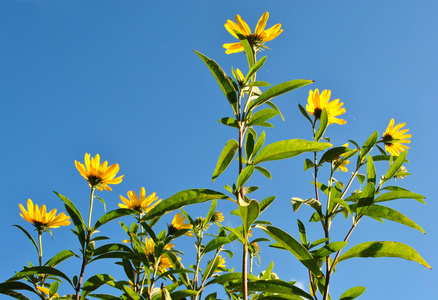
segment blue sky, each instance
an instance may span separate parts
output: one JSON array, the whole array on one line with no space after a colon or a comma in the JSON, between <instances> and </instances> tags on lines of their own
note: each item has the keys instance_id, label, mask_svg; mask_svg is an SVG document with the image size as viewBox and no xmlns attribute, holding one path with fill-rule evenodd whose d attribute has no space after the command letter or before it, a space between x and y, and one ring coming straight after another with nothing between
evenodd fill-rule
<instances>
[{"instance_id":1,"label":"blue sky","mask_svg":"<svg viewBox=\"0 0 438 300\"><path fill-rule=\"evenodd\" d=\"M421 225L428 235L388 221L383 224L369 220L362 222L351 240L351 244L374 240L394 240L413 246L433 268L437 265L436 253L437 237L434 168L437 127L434 112L438 109L434 89L438 67L437 4L433 1L172 1L153 2L139 1L61 1L5 0L0 2L0 110L2 170L1 174L3 207L0 211L3 227L0 233L1 281L10 277L28 261L37 262L36 253L25 237L13 224L32 229L19 215L19 204L30 198L36 203L63 211L63 205L52 191L66 195L86 214L88 206L89 187L74 167L74 159L82 161L85 153L98 154L110 163L119 163L124 178L122 184L113 187L113 191L99 193L106 201L108 209L116 209L120 196L144 186L148 194L155 192L164 199L179 191L191 188L208 188L221 191L236 178L237 166L233 165L213 184L211 178L218 156L227 140L237 137L233 129L219 124L216 120L232 114L228 104L209 71L192 50L197 50L214 59L228 72L234 67L247 71L244 55L226 55L221 44L235 41L222 25L239 13L253 30L260 16L267 10L270 14L268 27L280 22L285 32L268 44L268 59L257 78L274 84L293 79L314 79L315 83L275 99L286 120L274 119L275 128L266 129L268 142L294 138L311 139L311 130L297 109L297 103L305 104L309 89L332 89L332 98L345 102L347 126L331 125L326 133L337 146L352 138L362 144L375 129L382 135L391 117L398 123L405 122L413 135L407 168L413 175L396 183L426 197L427 206L410 199L389 204ZM438 278L435 270L429 270L416 263L397 259L356 259L339 266L331 285L332 297L337 299L346 289L358 285L367 286L363 299L427 299L432 293L431 288ZM266 164L273 176L271 182L258 174L251 180L262 187L254 196L259 200L274 194L278 198L262 217L298 237L296 218L307 221L311 212L303 208L293 214L290 200L293 196L307 198L312 196L311 171L303 172L304 155L289 160ZM283 279L300 281L307 288L306 272L291 254L268 248L266 243L262 249L262 265L254 270L257 275L275 257L274 271ZM79 245L67 228L53 230L54 240L47 234L44 239L47 258L65 248L76 250ZM226 213L226 226L238 225L238 219L227 214L234 207L231 203L219 202L218 208ZM340 219L333 229L342 239L350 223ZM187 208L193 217L207 214L208 204ZM116 223L107 232L116 240L125 239L121 227ZM308 224L312 240L322 238L319 224ZM64 263L66 273L75 275L77 261ZM103 214L102 204L96 202L95 214ZM191 248L181 245L189 262ZM161 226L170 221L171 215L161 220ZM238 252L241 246L231 245L232 250ZM339 174L339 180L348 180L345 174ZM386 165L379 166L382 173Z\"/></svg>"}]
</instances>

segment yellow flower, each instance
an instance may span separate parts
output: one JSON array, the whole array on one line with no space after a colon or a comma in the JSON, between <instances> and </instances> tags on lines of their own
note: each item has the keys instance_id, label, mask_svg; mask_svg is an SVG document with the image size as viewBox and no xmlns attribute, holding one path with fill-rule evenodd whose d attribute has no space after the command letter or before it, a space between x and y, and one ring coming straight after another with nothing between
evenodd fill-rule
<instances>
[{"instance_id":1,"label":"yellow flower","mask_svg":"<svg viewBox=\"0 0 438 300\"><path fill-rule=\"evenodd\" d=\"M118 204L120 208L126 208L138 211L140 215L141 214L147 213L159 203L163 200L161 199L156 201L158 198L155 192L150 195L146 197L145 189L146 188L142 187L140 193L140 200L134 191L129 191L127 192L129 200L122 196L119 196L121 200L124 204Z\"/></svg>"},{"instance_id":2,"label":"yellow flower","mask_svg":"<svg viewBox=\"0 0 438 300\"><path fill-rule=\"evenodd\" d=\"M212 222L220 222L224 221L224 215L219 211L215 211L212 216L211 221Z\"/></svg>"},{"instance_id":3,"label":"yellow flower","mask_svg":"<svg viewBox=\"0 0 438 300\"><path fill-rule=\"evenodd\" d=\"M90 187L97 188L100 192L104 189L109 191L113 190L107 184L117 184L121 183L123 175L119 177L114 178L119 170L119 164L114 164L108 167L108 162L106 161L100 165L100 157L98 153L94 158L90 158L90 154L86 152L85 157L85 166L81 163L75 160L75 164L77 168L80 173L89 183Z\"/></svg>"},{"instance_id":4,"label":"yellow flower","mask_svg":"<svg viewBox=\"0 0 438 300\"><path fill-rule=\"evenodd\" d=\"M385 146L386 151L392 155L397 156L403 151L409 147L402 143L410 143L411 134L405 134L410 130L408 129L399 130L407 124L405 123L398 124L394 127L394 119L391 120L386 130L383 135L382 139Z\"/></svg>"},{"instance_id":5,"label":"yellow flower","mask_svg":"<svg viewBox=\"0 0 438 300\"><path fill-rule=\"evenodd\" d=\"M49 295L49 291L50 291L48 288L44 287L37 286L36 288L43 293L47 295ZM58 298L60 296L56 293L49 299L52 299L52 297Z\"/></svg>"},{"instance_id":6,"label":"yellow flower","mask_svg":"<svg viewBox=\"0 0 438 300\"><path fill-rule=\"evenodd\" d=\"M57 209L54 209L47 213L46 206L44 205L41 206L41 210L36 204L34 205L31 199L28 199L27 206L27 212L21 203L19 206L22 212L20 215L27 221L35 225L38 230L47 230L50 228L56 228L62 226L68 226L71 222L69 217L62 213L56 216Z\"/></svg>"},{"instance_id":7,"label":"yellow flower","mask_svg":"<svg viewBox=\"0 0 438 300\"><path fill-rule=\"evenodd\" d=\"M347 165L351 162L348 160L346 160L342 162L340 166L339 164L338 171L339 169L344 172L348 172L348 170L346 166Z\"/></svg>"},{"instance_id":8,"label":"yellow flower","mask_svg":"<svg viewBox=\"0 0 438 300\"><path fill-rule=\"evenodd\" d=\"M346 112L345 108L342 107L343 103L336 99L330 102L331 90L324 90L320 95L318 89L315 89L315 91L309 90L308 104L306 106L306 110L313 116L318 119L319 119L324 108L326 109L328 117L328 124L336 123L341 125L346 124L346 121L341 119L335 118L338 116Z\"/></svg>"},{"instance_id":9,"label":"yellow flower","mask_svg":"<svg viewBox=\"0 0 438 300\"><path fill-rule=\"evenodd\" d=\"M220 255L218 255L218 257L219 261L217 266L216 268L216 272L220 273L221 272L222 272L221 268L222 269L226 267L225 264L225 258Z\"/></svg>"},{"instance_id":10,"label":"yellow flower","mask_svg":"<svg viewBox=\"0 0 438 300\"><path fill-rule=\"evenodd\" d=\"M181 214L183 213L177 213L173 219L171 224L172 225L168 226L168 230L169 234L173 234L179 230L188 229L192 229L193 226L190 224L184 223L185 219L185 217ZM184 234L192 237L193 235L192 231L188 231Z\"/></svg>"},{"instance_id":11,"label":"yellow flower","mask_svg":"<svg viewBox=\"0 0 438 300\"><path fill-rule=\"evenodd\" d=\"M144 250L148 260L154 264L154 266L156 262L154 256L155 244L152 238L146 237ZM172 264L165 254L162 254L159 259L158 268L159 271L163 273L167 271L167 269L172 267ZM169 250L174 247L174 245L170 243L164 247L164 249Z\"/></svg>"},{"instance_id":12,"label":"yellow flower","mask_svg":"<svg viewBox=\"0 0 438 300\"><path fill-rule=\"evenodd\" d=\"M264 43L268 41L272 40L278 36L283 30L281 28L281 24L277 24L270 28L265 30L266 23L269 17L269 13L265 12L259 20L254 33L252 34L250 29L246 22L238 15L236 15L237 24L230 20L227 20L225 27L229 33L233 35L235 38L239 39L237 34L234 32L236 31L247 39L254 52L257 53L260 49L264 47ZM226 54L236 53L238 52L245 51L240 41L235 43L229 43L222 45L226 49Z\"/></svg>"}]
</instances>

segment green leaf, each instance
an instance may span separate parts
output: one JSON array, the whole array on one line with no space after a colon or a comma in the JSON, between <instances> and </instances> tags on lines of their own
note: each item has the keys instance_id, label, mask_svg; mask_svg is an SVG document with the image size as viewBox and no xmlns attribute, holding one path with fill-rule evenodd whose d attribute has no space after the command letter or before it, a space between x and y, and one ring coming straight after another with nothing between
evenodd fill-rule
<instances>
[{"instance_id":1,"label":"green leaf","mask_svg":"<svg viewBox=\"0 0 438 300\"><path fill-rule=\"evenodd\" d=\"M259 217L260 211L260 207L259 203L255 200L251 200L247 206L239 206L239 210L243 225L244 230L248 233L254 221Z\"/></svg>"},{"instance_id":2,"label":"green leaf","mask_svg":"<svg viewBox=\"0 0 438 300\"><path fill-rule=\"evenodd\" d=\"M393 191L379 195L375 200L375 202L380 202L393 200L402 199L414 199L419 202L425 204L426 204L424 200L422 200L426 198L425 197L419 194L405 190L401 190L397 191Z\"/></svg>"},{"instance_id":3,"label":"green leaf","mask_svg":"<svg viewBox=\"0 0 438 300\"><path fill-rule=\"evenodd\" d=\"M374 184L370 183L368 183L360 195L360 197L358 201L356 212L356 216L360 216L365 211L372 205L374 200L375 188Z\"/></svg>"},{"instance_id":4,"label":"green leaf","mask_svg":"<svg viewBox=\"0 0 438 300\"><path fill-rule=\"evenodd\" d=\"M284 159L296 156L305 152L309 152L320 151L333 146L328 143L314 142L298 139L292 139L290 140L286 140L275 142L264 147L260 152L255 158L253 162L254 164L258 164L262 162Z\"/></svg>"},{"instance_id":5,"label":"green leaf","mask_svg":"<svg viewBox=\"0 0 438 300\"><path fill-rule=\"evenodd\" d=\"M237 120L234 118L229 117L225 117L221 119L217 122L219 122L225 125L236 128L240 128L239 127Z\"/></svg>"},{"instance_id":6,"label":"green leaf","mask_svg":"<svg viewBox=\"0 0 438 300\"><path fill-rule=\"evenodd\" d=\"M171 299L184 299L193 295L196 295L198 292L194 290L179 290L170 294Z\"/></svg>"},{"instance_id":7,"label":"green leaf","mask_svg":"<svg viewBox=\"0 0 438 300\"><path fill-rule=\"evenodd\" d=\"M247 121L247 126L251 126L263 124L268 120L274 117L279 113L273 109L267 108L256 112L250 116L250 117Z\"/></svg>"},{"instance_id":8,"label":"green leaf","mask_svg":"<svg viewBox=\"0 0 438 300\"><path fill-rule=\"evenodd\" d=\"M418 230L425 234L425 231L418 225L413 221L408 218L404 215L397 211L388 207L386 207L378 205L372 205L369 209L364 212L364 216L365 215L376 218L381 218L396 222L407 226Z\"/></svg>"},{"instance_id":9,"label":"green leaf","mask_svg":"<svg viewBox=\"0 0 438 300\"><path fill-rule=\"evenodd\" d=\"M242 171L239 175L236 185L238 191L241 187L245 186L244 185L249 179L252 175L254 171L254 165L247 165Z\"/></svg>"},{"instance_id":10,"label":"green leaf","mask_svg":"<svg viewBox=\"0 0 438 300\"><path fill-rule=\"evenodd\" d=\"M320 165L325 162L330 162L336 159L340 156L344 154L349 150L347 149L349 148L341 146L343 147L335 147L330 149L325 152L324 153L321 158L319 163Z\"/></svg>"},{"instance_id":11,"label":"green leaf","mask_svg":"<svg viewBox=\"0 0 438 300\"><path fill-rule=\"evenodd\" d=\"M334 198L331 200L335 203L338 203L339 204L345 208L352 217L353 215L353 214L350 207L347 202L340 198Z\"/></svg>"},{"instance_id":12,"label":"green leaf","mask_svg":"<svg viewBox=\"0 0 438 300\"><path fill-rule=\"evenodd\" d=\"M21 279L30 276L39 274L43 274L47 275L56 276L63 278L73 286L73 285L69 278L62 272L54 268L50 267L43 266L39 266L37 267L33 267L27 268L17 273L7 281L13 281Z\"/></svg>"},{"instance_id":13,"label":"green leaf","mask_svg":"<svg viewBox=\"0 0 438 300\"><path fill-rule=\"evenodd\" d=\"M343 293L340 298L339 300L352 300L358 297L364 293L366 289L365 287L361 286L357 286L352 288L351 288Z\"/></svg>"},{"instance_id":14,"label":"green leaf","mask_svg":"<svg viewBox=\"0 0 438 300\"><path fill-rule=\"evenodd\" d=\"M409 246L402 243L390 241L374 241L372 242L367 242L359 244L353 247L346 252L338 258L337 263L351 258L358 257L395 257L402 258L408 260L414 261L430 269L432 269L427 263L418 253L418 252Z\"/></svg>"},{"instance_id":15,"label":"green leaf","mask_svg":"<svg viewBox=\"0 0 438 300\"><path fill-rule=\"evenodd\" d=\"M266 104L276 111L279 116L280 114L280 116L284 122L285 120L281 112L277 106L273 103L269 101L267 102L266 103Z\"/></svg>"},{"instance_id":16,"label":"green leaf","mask_svg":"<svg viewBox=\"0 0 438 300\"><path fill-rule=\"evenodd\" d=\"M219 192L207 189L189 189L177 193L163 201L156 206L144 216L143 220L150 220L156 217L161 216L167 213L183 207L183 206L198 203L202 203L211 200L218 199L233 200L226 195Z\"/></svg>"},{"instance_id":17,"label":"green leaf","mask_svg":"<svg viewBox=\"0 0 438 300\"><path fill-rule=\"evenodd\" d=\"M233 84L231 80L219 65L215 61L200 53L194 50L194 51L208 67L215 78L224 94L227 98L233 109L235 116L237 113L237 96L236 91Z\"/></svg>"},{"instance_id":18,"label":"green leaf","mask_svg":"<svg viewBox=\"0 0 438 300\"><path fill-rule=\"evenodd\" d=\"M172 296L171 298L169 291L166 288L162 282L162 285L160 291L160 300L172 300Z\"/></svg>"},{"instance_id":19,"label":"green leaf","mask_svg":"<svg viewBox=\"0 0 438 300\"><path fill-rule=\"evenodd\" d=\"M14 281L8 281L0 283L0 293L7 294L6 291L12 291L10 292L17 290L24 290L32 292L36 294L36 291L30 286L22 282ZM26 298L24 299L28 299L30 298ZM21 298L16 298L19 299Z\"/></svg>"},{"instance_id":20,"label":"green leaf","mask_svg":"<svg viewBox=\"0 0 438 300\"><path fill-rule=\"evenodd\" d=\"M96 198L102 203L104 207L104 211L106 212L106 204L104 200L105 199L100 198L102 197L94 196L94 198Z\"/></svg>"},{"instance_id":21,"label":"green leaf","mask_svg":"<svg viewBox=\"0 0 438 300\"><path fill-rule=\"evenodd\" d=\"M45 264L45 266L52 267L54 267L60 263L73 256L75 256L75 254L70 250L63 250L54 256L48 261Z\"/></svg>"},{"instance_id":22,"label":"green leaf","mask_svg":"<svg viewBox=\"0 0 438 300\"><path fill-rule=\"evenodd\" d=\"M376 130L367 140L361 149L360 152L358 159L358 164L362 163L368 153L369 153L376 143L378 138L378 133Z\"/></svg>"},{"instance_id":23,"label":"green leaf","mask_svg":"<svg viewBox=\"0 0 438 300\"><path fill-rule=\"evenodd\" d=\"M85 246L85 229L87 228L79 211L71 201L66 197L54 191L55 194L64 202L67 212L72 220L74 225L76 229L76 232L80 242L81 246Z\"/></svg>"},{"instance_id":24,"label":"green leaf","mask_svg":"<svg viewBox=\"0 0 438 300\"><path fill-rule=\"evenodd\" d=\"M236 273L229 273L218 276L213 279L206 284L205 286L207 286L211 284L220 284L233 281L241 282L243 277L242 273L238 272L234 272ZM247 274L248 276L248 280L253 281L257 281L258 279L257 277L251 274Z\"/></svg>"},{"instance_id":25,"label":"green leaf","mask_svg":"<svg viewBox=\"0 0 438 300\"><path fill-rule=\"evenodd\" d=\"M210 208L205 219L204 220L204 227L207 228L207 226L211 219L215 211L217 203L217 200L215 199L211 202ZM194 222L187 213L184 214L187 216L190 223L190 224L195 225Z\"/></svg>"},{"instance_id":26,"label":"green leaf","mask_svg":"<svg viewBox=\"0 0 438 300\"><path fill-rule=\"evenodd\" d=\"M271 179L271 175L269 171L265 168L260 166L255 166L256 171L257 170L262 174L269 179Z\"/></svg>"},{"instance_id":27,"label":"green leaf","mask_svg":"<svg viewBox=\"0 0 438 300\"><path fill-rule=\"evenodd\" d=\"M313 162L310 159L306 159L304 162L304 171L305 171L314 167L315 166Z\"/></svg>"},{"instance_id":28,"label":"green leaf","mask_svg":"<svg viewBox=\"0 0 438 300\"><path fill-rule=\"evenodd\" d=\"M19 225L12 225L20 229L29 239L34 246L38 254L39 254L38 246L37 245L35 241L31 235L22 227Z\"/></svg>"},{"instance_id":29,"label":"green leaf","mask_svg":"<svg viewBox=\"0 0 438 300\"><path fill-rule=\"evenodd\" d=\"M234 140L229 140L226 144L220 155L213 174L212 181L214 182L217 177L224 172L234 158L236 153L237 153L238 147L238 141Z\"/></svg>"},{"instance_id":30,"label":"green leaf","mask_svg":"<svg viewBox=\"0 0 438 300\"><path fill-rule=\"evenodd\" d=\"M276 196L271 196L266 198L260 202L260 213L262 212L275 200Z\"/></svg>"},{"instance_id":31,"label":"green leaf","mask_svg":"<svg viewBox=\"0 0 438 300\"><path fill-rule=\"evenodd\" d=\"M376 172L373 159L372 158L368 153L367 168L367 183L372 183L374 186L376 183Z\"/></svg>"},{"instance_id":32,"label":"green leaf","mask_svg":"<svg viewBox=\"0 0 438 300\"><path fill-rule=\"evenodd\" d=\"M231 242L228 238L224 237L216 237L208 242L205 246L202 252L202 255L206 253L210 252L219 248L226 244L227 244Z\"/></svg>"},{"instance_id":33,"label":"green leaf","mask_svg":"<svg viewBox=\"0 0 438 300\"><path fill-rule=\"evenodd\" d=\"M256 87L260 86L264 87L271 86L271 84L267 82L263 81L256 81L246 84L246 86L258 86Z\"/></svg>"},{"instance_id":34,"label":"green leaf","mask_svg":"<svg viewBox=\"0 0 438 300\"><path fill-rule=\"evenodd\" d=\"M313 273L318 276L324 276L320 269L317 263L312 256L303 245L294 238L287 233L280 229L272 226L257 225L256 227L260 228L263 230L283 247L290 252L305 266Z\"/></svg>"},{"instance_id":35,"label":"green leaf","mask_svg":"<svg viewBox=\"0 0 438 300\"><path fill-rule=\"evenodd\" d=\"M291 200L294 212L296 212L302 204L305 204L313 208L317 212L320 217L323 215L321 205L321 203L315 199L311 198L304 200L301 199L296 197L291 198Z\"/></svg>"},{"instance_id":36,"label":"green leaf","mask_svg":"<svg viewBox=\"0 0 438 300\"><path fill-rule=\"evenodd\" d=\"M84 283L82 288L83 292L81 296L81 299L86 299L87 295L101 286L109 282L115 281L115 279L111 276L107 274L98 274L91 277Z\"/></svg>"},{"instance_id":37,"label":"green leaf","mask_svg":"<svg viewBox=\"0 0 438 300\"><path fill-rule=\"evenodd\" d=\"M364 183L366 179L366 176L362 174L357 174L356 176L361 184L365 184Z\"/></svg>"},{"instance_id":38,"label":"green leaf","mask_svg":"<svg viewBox=\"0 0 438 300\"><path fill-rule=\"evenodd\" d=\"M313 242L309 245L309 249L311 249L324 243L330 240L330 238L321 238L323 239L319 239Z\"/></svg>"},{"instance_id":39,"label":"green leaf","mask_svg":"<svg viewBox=\"0 0 438 300\"><path fill-rule=\"evenodd\" d=\"M248 108L248 112L257 107L265 103L275 97L288 92L290 91L309 84L314 82L312 80L308 80L296 79L298 80L293 80L282 83L274 86L270 88L264 92L256 99L250 104Z\"/></svg>"},{"instance_id":40,"label":"green leaf","mask_svg":"<svg viewBox=\"0 0 438 300\"><path fill-rule=\"evenodd\" d=\"M247 57L248 65L249 63L249 68L252 68L254 64L254 58L253 51L246 37L239 32L235 31L234 31L238 37L243 47Z\"/></svg>"},{"instance_id":41,"label":"green leaf","mask_svg":"<svg viewBox=\"0 0 438 300\"><path fill-rule=\"evenodd\" d=\"M309 116L307 112L301 104L298 104L299 108L300 111L305 118L313 125L313 122Z\"/></svg>"},{"instance_id":42,"label":"green leaf","mask_svg":"<svg viewBox=\"0 0 438 300\"><path fill-rule=\"evenodd\" d=\"M109 212L105 214L97 221L92 230L93 231L97 230L99 227L113 220L118 218L136 213L134 210L130 209L121 208Z\"/></svg>"},{"instance_id":43,"label":"green leaf","mask_svg":"<svg viewBox=\"0 0 438 300\"><path fill-rule=\"evenodd\" d=\"M246 157L248 161L252 154L254 149L255 141L256 138L252 132L253 131L248 131L248 132L245 137L245 151Z\"/></svg>"},{"instance_id":44,"label":"green leaf","mask_svg":"<svg viewBox=\"0 0 438 300\"><path fill-rule=\"evenodd\" d=\"M306 231L304 224L298 219L297 218L298 227L300 235L301 243L305 246L309 245L308 244L307 238Z\"/></svg>"},{"instance_id":45,"label":"green leaf","mask_svg":"<svg viewBox=\"0 0 438 300\"><path fill-rule=\"evenodd\" d=\"M339 241L337 242L333 242L326 245L320 248L315 252L314 257L323 258L335 252L337 252L342 249L347 245L347 242L345 241Z\"/></svg>"},{"instance_id":46,"label":"green leaf","mask_svg":"<svg viewBox=\"0 0 438 300\"><path fill-rule=\"evenodd\" d=\"M321 113L320 120L320 125L314 139L315 142L319 141L323 135L328 125L328 115L326 110L325 107Z\"/></svg>"},{"instance_id":47,"label":"green leaf","mask_svg":"<svg viewBox=\"0 0 438 300\"><path fill-rule=\"evenodd\" d=\"M388 170L385 175L383 180L386 181L387 181L393 177L397 172L403 164L405 160L407 154L407 150L405 149L397 158Z\"/></svg>"},{"instance_id":48,"label":"green leaf","mask_svg":"<svg viewBox=\"0 0 438 300\"><path fill-rule=\"evenodd\" d=\"M268 57L264 56L256 63L251 67L248 73L245 78L244 83L245 84L249 81L254 74L262 67L265 62L267 58Z\"/></svg>"},{"instance_id":49,"label":"green leaf","mask_svg":"<svg viewBox=\"0 0 438 300\"><path fill-rule=\"evenodd\" d=\"M248 283L248 292L257 292L276 293L284 295L298 295L307 299L313 300L313 297L303 290L297 287L292 284L279 280L272 279L268 281L264 280L260 280ZM241 291L242 287L243 286L239 285L231 292Z\"/></svg>"}]
</instances>

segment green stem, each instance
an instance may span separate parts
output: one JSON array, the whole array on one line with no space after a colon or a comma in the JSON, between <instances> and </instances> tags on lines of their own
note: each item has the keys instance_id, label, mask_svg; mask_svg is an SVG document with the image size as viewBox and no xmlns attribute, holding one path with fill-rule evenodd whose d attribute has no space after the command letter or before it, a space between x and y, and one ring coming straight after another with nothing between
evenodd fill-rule
<instances>
[{"instance_id":1,"label":"green stem","mask_svg":"<svg viewBox=\"0 0 438 300\"><path fill-rule=\"evenodd\" d=\"M88 221L88 226L87 228L90 232L91 226L91 218L93 205L94 195L95 187L93 187L91 188L90 205Z\"/></svg>"},{"instance_id":2,"label":"green stem","mask_svg":"<svg viewBox=\"0 0 438 300\"><path fill-rule=\"evenodd\" d=\"M42 230L38 229L38 233L39 249L39 266L42 266L42 257L43 253L42 246Z\"/></svg>"}]
</instances>

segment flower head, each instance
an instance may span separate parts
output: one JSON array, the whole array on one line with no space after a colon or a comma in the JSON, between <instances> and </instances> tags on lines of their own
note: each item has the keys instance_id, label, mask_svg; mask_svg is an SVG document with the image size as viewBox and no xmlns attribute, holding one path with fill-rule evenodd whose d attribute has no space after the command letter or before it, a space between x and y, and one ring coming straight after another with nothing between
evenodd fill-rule
<instances>
[{"instance_id":1,"label":"flower head","mask_svg":"<svg viewBox=\"0 0 438 300\"><path fill-rule=\"evenodd\" d=\"M220 255L218 255L217 259L218 257L219 261L218 264L216 268L216 272L218 273L222 272L222 270L226 267L225 264L225 257L223 257Z\"/></svg>"},{"instance_id":2,"label":"flower head","mask_svg":"<svg viewBox=\"0 0 438 300\"><path fill-rule=\"evenodd\" d=\"M336 171L338 171L340 170L344 172L348 172L346 165L347 165L351 162L349 160L345 160L338 166ZM335 159L334 163L335 165L339 163L342 159L344 155L341 155ZM343 145L341 146L347 148L348 147L348 143L347 143Z\"/></svg>"},{"instance_id":3,"label":"flower head","mask_svg":"<svg viewBox=\"0 0 438 300\"><path fill-rule=\"evenodd\" d=\"M85 166L81 163L75 160L75 164L77 168L80 173L89 183L90 187L97 188L100 192L104 189L109 191L113 190L107 184L119 184L122 180L123 175L119 177L114 178L119 170L119 164L114 164L108 167L108 162L106 161L100 165L100 157L98 153L94 158L90 158L90 154L86 152L85 157Z\"/></svg>"},{"instance_id":4,"label":"flower head","mask_svg":"<svg viewBox=\"0 0 438 300\"><path fill-rule=\"evenodd\" d=\"M162 201L162 199L158 200L155 192L150 195L146 197L145 189L143 186L140 191L140 197L139 199L134 191L129 191L127 192L129 200L122 196L119 196L121 200L124 204L120 203L119 206L121 208L126 208L130 209L135 210L141 215L148 212L158 204Z\"/></svg>"},{"instance_id":5,"label":"flower head","mask_svg":"<svg viewBox=\"0 0 438 300\"><path fill-rule=\"evenodd\" d=\"M36 288L40 291L48 296L49 296L50 292L50 290L48 288L44 287L37 286ZM52 296L55 298L58 298L59 297L58 293L56 293ZM49 298L52 299L52 298L53 297Z\"/></svg>"},{"instance_id":6,"label":"flower head","mask_svg":"<svg viewBox=\"0 0 438 300\"><path fill-rule=\"evenodd\" d=\"M336 99L330 102L331 90L324 90L320 95L318 89L315 89L315 91L309 90L308 104L306 106L306 110L313 116L317 119L319 119L324 108L325 108L328 116L328 124L336 123L341 125L346 124L346 121L341 119L335 118L338 116L346 112L345 108L342 107L343 103Z\"/></svg>"},{"instance_id":7,"label":"flower head","mask_svg":"<svg viewBox=\"0 0 438 300\"><path fill-rule=\"evenodd\" d=\"M264 48L264 43L271 40L275 39L283 30L281 28L281 24L277 24L272 27L268 29L265 29L266 24L269 17L269 13L265 12L259 20L254 33L252 33L249 27L245 21L238 15L236 15L236 23L228 19L225 27L229 33L239 40L239 38L235 31L244 36L248 41L255 54L262 48ZM222 45L226 49L226 54L236 53L244 50L243 46L241 42L237 42L235 43L229 43Z\"/></svg>"},{"instance_id":8,"label":"flower head","mask_svg":"<svg viewBox=\"0 0 438 300\"><path fill-rule=\"evenodd\" d=\"M22 212L20 215L27 221L33 224L39 230L47 230L50 228L56 228L62 226L68 226L71 222L69 217L62 213L56 216L57 209L54 209L47 213L46 206L44 205L41 206L41 210L36 204L34 205L31 199L28 199L27 206L27 212L21 203L19 206Z\"/></svg>"},{"instance_id":9,"label":"flower head","mask_svg":"<svg viewBox=\"0 0 438 300\"><path fill-rule=\"evenodd\" d=\"M224 215L219 211L215 211L212 216L211 221L212 222L220 222L224 221Z\"/></svg>"},{"instance_id":10,"label":"flower head","mask_svg":"<svg viewBox=\"0 0 438 300\"><path fill-rule=\"evenodd\" d=\"M154 264L156 263L154 255L155 248L155 244L152 238L146 237L145 242L145 246L143 249L145 253L148 260ZM162 254L159 259L158 268L159 271L163 273L167 271L167 269L172 267L172 263L171 262L165 254ZM164 249L169 250L174 247L174 245L170 243L166 245L165 244Z\"/></svg>"},{"instance_id":11,"label":"flower head","mask_svg":"<svg viewBox=\"0 0 438 300\"><path fill-rule=\"evenodd\" d=\"M394 126L394 119L391 120L386 130L383 135L382 139L385 146L386 151L392 155L397 156L405 149L410 148L403 144L410 143L409 137L410 139L412 134L406 134L410 129L405 129L401 130L401 128L405 126L406 123L396 124L398 125Z\"/></svg>"},{"instance_id":12,"label":"flower head","mask_svg":"<svg viewBox=\"0 0 438 300\"><path fill-rule=\"evenodd\" d=\"M185 219L185 217L181 214L183 213L177 213L173 219L171 224L172 225L168 226L168 230L169 234L174 234L179 230L192 229L193 226L190 224L184 223ZM193 234L191 231L187 231L184 235L193 236Z\"/></svg>"}]
</instances>

